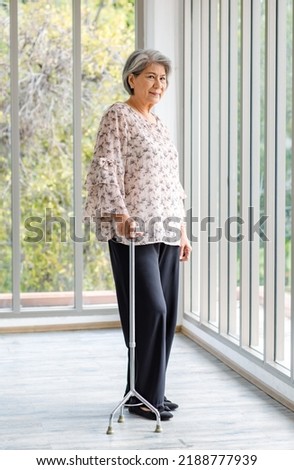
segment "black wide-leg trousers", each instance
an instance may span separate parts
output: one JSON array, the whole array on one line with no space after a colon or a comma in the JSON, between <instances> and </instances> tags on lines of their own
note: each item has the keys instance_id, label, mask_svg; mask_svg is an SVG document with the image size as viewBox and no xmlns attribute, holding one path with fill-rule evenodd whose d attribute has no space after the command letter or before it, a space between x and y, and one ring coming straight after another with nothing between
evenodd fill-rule
<instances>
[{"instance_id":1,"label":"black wide-leg trousers","mask_svg":"<svg viewBox=\"0 0 294 470\"><path fill-rule=\"evenodd\" d=\"M138 392L153 405L157 407L163 404L165 385L166 370L173 341L177 318L179 273L179 247L158 243L135 246L135 332L136 338L135 361L135 387ZM109 247L121 321L126 345L129 349L129 246L110 240ZM129 390L129 374L126 392Z\"/></svg>"}]
</instances>

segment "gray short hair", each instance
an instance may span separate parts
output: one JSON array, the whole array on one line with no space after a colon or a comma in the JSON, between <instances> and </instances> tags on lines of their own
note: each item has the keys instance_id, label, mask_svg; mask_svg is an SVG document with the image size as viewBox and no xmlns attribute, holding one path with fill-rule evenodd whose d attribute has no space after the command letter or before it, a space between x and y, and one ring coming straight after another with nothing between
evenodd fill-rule
<instances>
[{"instance_id":1,"label":"gray short hair","mask_svg":"<svg viewBox=\"0 0 294 470\"><path fill-rule=\"evenodd\" d=\"M129 75L132 74L136 76L140 75L146 67L153 63L155 63L163 65L166 75L167 83L168 85L168 77L171 71L171 61L159 51L150 49L140 49L134 51L128 58L125 64L122 74L122 78L124 87L128 94L131 95L134 93L130 86L128 80Z\"/></svg>"}]
</instances>

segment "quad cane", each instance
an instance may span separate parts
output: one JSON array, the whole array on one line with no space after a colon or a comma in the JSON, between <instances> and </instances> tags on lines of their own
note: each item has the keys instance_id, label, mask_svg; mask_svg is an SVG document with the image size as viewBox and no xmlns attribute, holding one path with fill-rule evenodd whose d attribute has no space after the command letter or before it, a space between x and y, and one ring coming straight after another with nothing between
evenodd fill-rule
<instances>
[{"instance_id":1,"label":"quad cane","mask_svg":"<svg viewBox=\"0 0 294 470\"><path fill-rule=\"evenodd\" d=\"M130 389L123 399L115 408L110 415L108 428L106 434L113 434L113 419L116 412L120 409L120 414L118 420L119 424L124 422L124 407L127 401L132 397L136 397L141 403L134 405L126 405L129 406L139 406L143 404L151 410L156 416L156 422L157 420L155 431L158 433L162 431L159 411L135 390L135 350L136 346L135 339L135 247L136 227L130 227L129 250L129 302L130 306L129 317L129 339L130 361Z\"/></svg>"}]
</instances>

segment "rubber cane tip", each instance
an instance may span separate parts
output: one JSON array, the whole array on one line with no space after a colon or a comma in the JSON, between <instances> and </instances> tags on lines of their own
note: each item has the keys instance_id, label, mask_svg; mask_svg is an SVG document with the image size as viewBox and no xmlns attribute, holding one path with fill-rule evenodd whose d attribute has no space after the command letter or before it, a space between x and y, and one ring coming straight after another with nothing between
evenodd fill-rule
<instances>
[{"instance_id":1,"label":"rubber cane tip","mask_svg":"<svg viewBox=\"0 0 294 470\"><path fill-rule=\"evenodd\" d=\"M109 426L107 430L106 434L109 435L113 434L113 431L112 426Z\"/></svg>"},{"instance_id":2,"label":"rubber cane tip","mask_svg":"<svg viewBox=\"0 0 294 470\"><path fill-rule=\"evenodd\" d=\"M156 433L161 433L162 431L162 427L161 426L157 424L155 430Z\"/></svg>"},{"instance_id":3,"label":"rubber cane tip","mask_svg":"<svg viewBox=\"0 0 294 470\"><path fill-rule=\"evenodd\" d=\"M123 415L120 415L118 419L118 423L124 423L125 420Z\"/></svg>"}]
</instances>

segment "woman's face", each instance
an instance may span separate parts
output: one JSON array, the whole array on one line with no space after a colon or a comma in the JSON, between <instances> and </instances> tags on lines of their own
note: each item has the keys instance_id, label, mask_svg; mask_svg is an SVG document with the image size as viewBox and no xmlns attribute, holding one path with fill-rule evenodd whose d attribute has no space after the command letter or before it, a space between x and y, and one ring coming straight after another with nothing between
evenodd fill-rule
<instances>
[{"instance_id":1,"label":"woman's face","mask_svg":"<svg viewBox=\"0 0 294 470\"><path fill-rule=\"evenodd\" d=\"M148 66L137 76L131 74L129 77L129 83L131 87L134 91L134 95L141 103L152 106L157 104L160 100L164 93L167 87L167 79L165 69L163 65L157 63L153 63Z\"/></svg>"}]
</instances>

